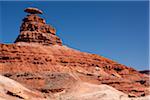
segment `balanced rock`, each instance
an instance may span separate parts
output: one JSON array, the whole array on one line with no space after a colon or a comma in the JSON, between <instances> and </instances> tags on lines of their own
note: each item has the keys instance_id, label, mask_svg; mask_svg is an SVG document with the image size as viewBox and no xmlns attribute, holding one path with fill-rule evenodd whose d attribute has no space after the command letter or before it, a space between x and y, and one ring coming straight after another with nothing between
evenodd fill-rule
<instances>
[{"instance_id":1,"label":"balanced rock","mask_svg":"<svg viewBox=\"0 0 150 100\"><path fill-rule=\"evenodd\" d=\"M23 22L20 28L20 34L16 40L15 43L20 42L36 43L38 43L44 45L62 45L62 42L60 38L56 36L56 32L55 28L54 28L50 25L46 24L45 20L37 15L38 13L42 13L42 11L41 11L36 8L28 8L24 10L29 13L30 13L30 14L26 16L23 20Z\"/></svg>"},{"instance_id":2,"label":"balanced rock","mask_svg":"<svg viewBox=\"0 0 150 100\"><path fill-rule=\"evenodd\" d=\"M28 7L30 8L26 8L24 11L31 14L42 14L44 13L40 10L36 8Z\"/></svg>"},{"instance_id":3,"label":"balanced rock","mask_svg":"<svg viewBox=\"0 0 150 100\"><path fill-rule=\"evenodd\" d=\"M132 100L130 99L122 99L122 94L126 93L129 97L133 97L137 96L142 97L146 96L150 94L149 90L150 84L149 80L150 76L146 74L142 74L138 71L134 69L118 63L102 56L97 55L79 51L68 47L63 45L59 37L55 35L56 31L51 25L47 25L44 19L40 17L36 14L31 13L25 17L22 24L20 28L20 34L16 40L14 44L0 44L0 74L10 78L22 84L33 91L26 91L30 93L35 90L36 92L40 93L49 97L49 96L53 94L59 97L55 99L51 98L49 99L54 100L89 100L119 100L116 97L120 100ZM1 100L2 93L6 93L7 96L17 97L25 99L26 94L22 86L18 87L18 88L11 84L10 85L7 82L17 84L17 83L7 80L6 85L4 80L0 76L0 100ZM98 86L101 84L105 84L114 87L110 88L107 86ZM27 98L27 100L40 100L42 99L37 99ZM117 92L114 88L124 93ZM5 100L17 100L13 99L9 98ZM143 99L136 99L139 100L145 100ZM44 100L49 100L48 98Z\"/></svg>"}]
</instances>

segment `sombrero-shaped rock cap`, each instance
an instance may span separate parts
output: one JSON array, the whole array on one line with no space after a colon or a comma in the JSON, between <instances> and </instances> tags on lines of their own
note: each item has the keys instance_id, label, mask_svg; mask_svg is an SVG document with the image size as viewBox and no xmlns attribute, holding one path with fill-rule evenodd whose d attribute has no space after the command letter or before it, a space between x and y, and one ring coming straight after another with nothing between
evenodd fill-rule
<instances>
[{"instance_id":1,"label":"sombrero-shaped rock cap","mask_svg":"<svg viewBox=\"0 0 150 100\"><path fill-rule=\"evenodd\" d=\"M36 8L30 7L29 7L24 10L24 11L31 14L42 14L44 13L40 10Z\"/></svg>"}]
</instances>

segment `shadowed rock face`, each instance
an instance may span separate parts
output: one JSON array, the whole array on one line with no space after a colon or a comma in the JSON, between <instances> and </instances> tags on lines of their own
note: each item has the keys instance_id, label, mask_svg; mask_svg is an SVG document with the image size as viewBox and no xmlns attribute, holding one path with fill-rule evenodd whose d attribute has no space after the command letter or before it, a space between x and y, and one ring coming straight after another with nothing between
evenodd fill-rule
<instances>
[{"instance_id":1,"label":"shadowed rock face","mask_svg":"<svg viewBox=\"0 0 150 100\"><path fill-rule=\"evenodd\" d=\"M14 44L0 44L0 73L5 76L15 80L19 82L30 89L37 91L48 96L52 94L63 93L62 95L71 98L69 93L75 94L73 90L77 90L76 92L80 91L82 94L82 90L74 88L74 85L81 82L82 87L87 86L87 87L82 89L87 89L89 85L86 84L82 84L82 82L86 82L95 85L106 84L113 87L118 90L123 92L129 96L129 97L133 97L149 95L149 76L145 74L141 74L136 70L101 56L95 54L91 54L83 52L81 52L63 45L59 37L55 36L56 30L51 26L46 24L45 20L41 18L36 14L29 14L24 18L20 29L20 33ZM84 94L79 97L87 99ZM68 93L63 91L70 91L70 88L72 91ZM89 95L87 91L86 90L87 95ZM76 98L74 94L73 98ZM95 92L96 94L100 92ZM92 95L89 97L92 98Z\"/></svg>"},{"instance_id":2,"label":"shadowed rock face","mask_svg":"<svg viewBox=\"0 0 150 100\"><path fill-rule=\"evenodd\" d=\"M29 8L25 9L25 11L30 13L32 14L27 15L23 20L23 22L20 28L20 33L18 37L15 41L15 43L20 42L36 43L44 45L62 45L62 42L60 38L56 36L56 30L50 25L46 24L45 20L37 15L40 11L39 11L34 8ZM33 14L34 13L36 14Z\"/></svg>"},{"instance_id":3,"label":"shadowed rock face","mask_svg":"<svg viewBox=\"0 0 150 100\"><path fill-rule=\"evenodd\" d=\"M141 72L139 73L150 75L150 70L143 70L138 72Z\"/></svg>"}]
</instances>

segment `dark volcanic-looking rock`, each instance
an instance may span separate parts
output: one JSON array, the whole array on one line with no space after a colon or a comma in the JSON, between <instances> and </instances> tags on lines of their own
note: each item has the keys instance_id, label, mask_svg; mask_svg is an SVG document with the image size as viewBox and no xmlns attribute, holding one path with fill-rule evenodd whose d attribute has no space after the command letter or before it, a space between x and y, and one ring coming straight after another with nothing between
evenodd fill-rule
<instances>
[{"instance_id":1,"label":"dark volcanic-looking rock","mask_svg":"<svg viewBox=\"0 0 150 100\"><path fill-rule=\"evenodd\" d=\"M15 43L18 42L36 43L38 43L44 45L62 45L62 42L60 38L55 35L56 34L56 30L50 25L46 24L45 20L37 15L35 14L30 14L26 16L23 20L23 22L20 28L20 34L16 40ZM36 12L38 12L38 10L32 8L30 9L28 8L24 11L32 12L32 10Z\"/></svg>"}]
</instances>

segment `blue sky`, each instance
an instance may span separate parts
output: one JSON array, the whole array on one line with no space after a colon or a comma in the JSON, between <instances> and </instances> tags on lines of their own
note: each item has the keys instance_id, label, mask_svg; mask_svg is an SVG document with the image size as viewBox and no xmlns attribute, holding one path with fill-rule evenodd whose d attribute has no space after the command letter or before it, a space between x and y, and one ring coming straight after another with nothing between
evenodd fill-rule
<instances>
[{"instance_id":1,"label":"blue sky","mask_svg":"<svg viewBox=\"0 0 150 100\"><path fill-rule=\"evenodd\" d=\"M101 55L116 61L122 64L133 67L139 70L148 69L149 65L148 64L148 54L149 50L148 46L149 37L148 39L149 31L149 1L106 1L108 2L102 1L96 1L94 2L90 1L84 2L86 1L71 1L73 2L65 1L49 1L45 2L41 1L36 2L36 1L29 2L21 1L23 2L15 1L1 1L0 4L0 43L13 43L19 33L19 28L22 22L22 20L27 14L23 10L27 7L36 7L44 11L44 14L39 16L45 18L47 23L53 25L57 30L57 35L62 39L64 44L68 46L82 51Z\"/></svg>"}]
</instances>

